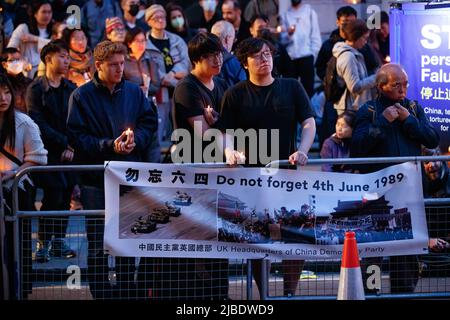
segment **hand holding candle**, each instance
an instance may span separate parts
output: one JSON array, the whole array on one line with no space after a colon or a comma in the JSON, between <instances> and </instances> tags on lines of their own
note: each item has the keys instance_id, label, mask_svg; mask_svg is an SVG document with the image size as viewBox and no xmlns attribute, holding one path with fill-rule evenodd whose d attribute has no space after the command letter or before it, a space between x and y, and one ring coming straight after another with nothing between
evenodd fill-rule
<instances>
[{"instance_id":1,"label":"hand holding candle","mask_svg":"<svg viewBox=\"0 0 450 320\"><path fill-rule=\"evenodd\" d=\"M214 110L209 104L204 110L204 116L206 121L210 126L214 125L217 121L219 116L219 113Z\"/></svg>"},{"instance_id":2,"label":"hand holding candle","mask_svg":"<svg viewBox=\"0 0 450 320\"><path fill-rule=\"evenodd\" d=\"M132 131L129 127L125 132L126 136L125 145L129 145L134 143L134 134L133 129Z\"/></svg>"}]
</instances>

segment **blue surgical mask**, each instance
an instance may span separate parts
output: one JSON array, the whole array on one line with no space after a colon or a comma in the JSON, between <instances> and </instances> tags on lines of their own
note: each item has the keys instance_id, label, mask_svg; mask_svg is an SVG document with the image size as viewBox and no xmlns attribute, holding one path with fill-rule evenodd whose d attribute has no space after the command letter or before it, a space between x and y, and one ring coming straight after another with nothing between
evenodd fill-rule
<instances>
[{"instance_id":1,"label":"blue surgical mask","mask_svg":"<svg viewBox=\"0 0 450 320\"><path fill-rule=\"evenodd\" d=\"M205 10L203 11L211 12L215 12L217 4L215 0L204 0L202 3L202 8Z\"/></svg>"},{"instance_id":2,"label":"blue surgical mask","mask_svg":"<svg viewBox=\"0 0 450 320\"><path fill-rule=\"evenodd\" d=\"M185 22L183 17L177 17L173 19L172 18L171 23L172 27L176 29L182 28L184 26Z\"/></svg>"}]
</instances>

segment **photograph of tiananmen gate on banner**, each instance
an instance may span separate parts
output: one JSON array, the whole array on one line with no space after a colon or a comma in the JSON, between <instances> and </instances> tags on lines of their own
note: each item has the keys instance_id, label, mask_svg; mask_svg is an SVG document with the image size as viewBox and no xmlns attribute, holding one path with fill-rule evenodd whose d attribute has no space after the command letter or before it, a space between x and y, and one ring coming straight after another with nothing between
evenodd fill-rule
<instances>
[{"instance_id":1,"label":"photograph of tiananmen gate on banner","mask_svg":"<svg viewBox=\"0 0 450 320\"><path fill-rule=\"evenodd\" d=\"M303 243L308 244L331 245L343 244L345 232L350 230L355 232L358 243L378 242L383 241L404 240L413 238L411 219L411 215L407 208L394 209L389 203L384 196L371 200L364 199L360 200L345 201L337 200L337 205L329 215L315 215L316 199L315 195L309 195L309 204L303 204L296 208L289 208L282 206L275 208L266 208L259 210L256 206L250 207L237 197L219 192L218 205L218 213L219 241L242 243Z\"/></svg>"}]
</instances>

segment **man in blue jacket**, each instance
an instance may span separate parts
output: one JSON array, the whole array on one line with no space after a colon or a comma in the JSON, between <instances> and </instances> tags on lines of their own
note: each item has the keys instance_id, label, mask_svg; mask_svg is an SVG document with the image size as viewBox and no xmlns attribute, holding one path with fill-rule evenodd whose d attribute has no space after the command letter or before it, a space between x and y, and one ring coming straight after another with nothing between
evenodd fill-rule
<instances>
[{"instance_id":1,"label":"man in blue jacket","mask_svg":"<svg viewBox=\"0 0 450 320\"><path fill-rule=\"evenodd\" d=\"M421 145L429 148L436 148L439 143L439 135L429 122L421 106L416 102L406 98L408 83L408 77L404 69L399 64L386 64L379 69L376 76L377 87L380 93L377 99L366 103L357 112L350 149L350 157L386 157L421 156ZM413 292L418 280L418 262L416 256L396 256L390 258L390 269L391 293L404 293ZM387 167L392 164L383 163L379 164L362 165L357 167L361 173L373 172Z\"/></svg>"},{"instance_id":2,"label":"man in blue jacket","mask_svg":"<svg viewBox=\"0 0 450 320\"><path fill-rule=\"evenodd\" d=\"M68 130L70 143L78 152L77 161L82 164L102 164L106 161L112 160L119 161L142 161L147 153L150 146L152 135L157 133L157 117L148 100L139 86L122 79L125 55L127 51L123 44L103 40L94 50L95 65L97 70L92 80L74 91L69 102ZM108 279L108 257L103 254L103 238L104 220L87 220L87 233L89 245L88 268L88 274L91 292L94 298L110 298L112 294ZM104 209L105 204L103 174L90 174L82 176L81 199L84 209ZM134 264L134 260L129 258L118 258L117 276L120 288L122 278L124 285L131 286L131 279L134 271L129 264ZM129 276L121 276L121 267L128 271L122 273ZM120 295L131 291L119 291ZM127 134L127 129L131 129L131 133Z\"/></svg>"}]
</instances>

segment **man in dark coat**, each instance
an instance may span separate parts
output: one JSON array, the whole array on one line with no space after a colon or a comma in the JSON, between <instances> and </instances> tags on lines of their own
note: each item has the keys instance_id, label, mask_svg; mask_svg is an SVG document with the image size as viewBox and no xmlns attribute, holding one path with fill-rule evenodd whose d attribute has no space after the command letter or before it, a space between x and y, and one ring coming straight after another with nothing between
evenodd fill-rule
<instances>
[{"instance_id":1,"label":"man in dark coat","mask_svg":"<svg viewBox=\"0 0 450 320\"><path fill-rule=\"evenodd\" d=\"M152 137L157 132L157 117L148 100L139 86L135 84L122 79L125 58L127 51L123 44L103 40L94 50L95 65L97 70L92 81L76 89L71 96L69 103L68 129L70 142L78 152L77 162L81 164L102 164L106 161L142 161L148 152ZM104 298L111 298L116 292L121 297L130 297L125 295L137 293L136 289L131 290L134 274L134 258L116 258L117 286L115 291L110 285L108 274L108 256L103 253L104 218L96 218L87 220L87 234L89 246L88 259L88 276L91 293L95 299ZM104 180L103 173L90 173L82 176L81 199L84 209L93 210L100 210L105 208L104 188Z\"/></svg>"},{"instance_id":2,"label":"man in dark coat","mask_svg":"<svg viewBox=\"0 0 450 320\"><path fill-rule=\"evenodd\" d=\"M69 98L76 86L64 77L68 70L70 60L67 46L63 41L57 40L49 43L41 50L41 59L46 66L46 74L33 81L29 86L26 97L26 101L30 116L36 123L40 129L45 148L48 150L48 165L61 165L71 163L73 159L75 150L68 142L66 119L67 119ZM41 210L45 211L62 210L69 210L72 192L75 184L75 177L73 173L55 172L53 173L39 174L38 184L43 188L44 193ZM61 217L58 219L42 218L40 228L40 238L42 242L36 256L38 262L47 262L51 256L62 256L66 258L74 257L75 253L64 241L68 218ZM55 236L53 242L51 236Z\"/></svg>"},{"instance_id":3,"label":"man in dark coat","mask_svg":"<svg viewBox=\"0 0 450 320\"><path fill-rule=\"evenodd\" d=\"M357 112L350 149L350 157L386 157L421 156L421 145L429 148L436 148L439 143L439 136L436 130L429 122L422 108L416 102L406 98L408 83L408 76L402 67L397 64L386 64L378 70L376 80L380 96L374 101L370 101L363 105ZM390 258L390 269L391 293L406 293L414 291L418 278L418 265L417 256L395 256ZM356 168L363 174L380 170L391 165L386 163L379 164L360 165ZM380 263L379 259L371 259L376 263ZM367 265L368 258L363 265Z\"/></svg>"}]
</instances>

